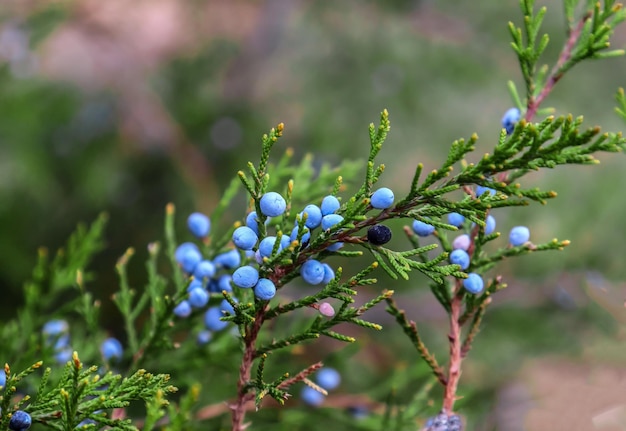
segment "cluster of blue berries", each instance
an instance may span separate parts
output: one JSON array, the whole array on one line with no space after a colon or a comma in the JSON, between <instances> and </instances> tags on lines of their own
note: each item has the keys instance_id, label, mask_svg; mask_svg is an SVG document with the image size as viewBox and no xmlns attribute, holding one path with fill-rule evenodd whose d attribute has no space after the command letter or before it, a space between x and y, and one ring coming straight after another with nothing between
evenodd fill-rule
<instances>
[{"instance_id":1,"label":"cluster of blue berries","mask_svg":"<svg viewBox=\"0 0 626 431\"><path fill-rule=\"evenodd\" d=\"M341 376L339 372L332 368L326 367L321 369L316 373L315 380L316 384L327 391L335 390L341 383ZM301 398L304 403L308 405L317 407L323 403L325 398L324 394L309 386L305 386L301 393Z\"/></svg>"},{"instance_id":2,"label":"cluster of blue berries","mask_svg":"<svg viewBox=\"0 0 626 431\"><path fill-rule=\"evenodd\" d=\"M463 427L462 422L460 416L455 414L451 415L442 412L436 416L431 418L426 422L424 431L463 431Z\"/></svg>"},{"instance_id":3,"label":"cluster of blue berries","mask_svg":"<svg viewBox=\"0 0 626 431\"><path fill-rule=\"evenodd\" d=\"M309 205L299 214L291 236L292 241L297 240L300 233L298 221L306 215L305 224L305 230L302 236L303 244L309 240L311 231L319 226L325 231L333 228L344 220L342 216L335 213L340 207L340 202L335 196L329 195L324 198L320 207ZM334 277L334 271L328 264L322 263L314 259L308 259L301 267L300 273L303 280L310 285L328 284ZM370 198L370 206L375 209L387 209L393 205L395 197L391 189L383 187L373 192ZM374 245L383 245L391 240L392 232L387 226L378 224L369 228L367 232L367 240ZM326 248L330 251L336 251L343 246L343 242L337 242Z\"/></svg>"},{"instance_id":4,"label":"cluster of blue berries","mask_svg":"<svg viewBox=\"0 0 626 431\"><path fill-rule=\"evenodd\" d=\"M324 197L320 206L313 204L306 205L296 216L294 226L289 234L267 234L265 229L271 218L283 216L287 208L287 202L280 193L270 191L261 196L259 203L260 215L255 211L248 212L243 225L236 227L231 237L234 248L221 253L210 260L205 257L199 247L193 242L182 243L176 248L175 257L181 268L190 278L187 290L187 297L174 307L174 314L180 318L187 318L196 310L204 310L204 330L197 335L197 343L204 344L212 340L212 333L227 328L229 323L220 319L224 316L234 314L233 303L225 299L218 304L210 305L211 293L217 296L225 291L231 294L232 301L238 302L232 288L251 289L258 300L267 301L275 297L277 288L269 275L272 269L263 268L265 263L286 250L307 247L316 228L326 231L343 222L343 216L336 213L340 208L340 201L333 195ZM325 285L335 278L334 270L326 263L310 258L300 266L300 275L303 281L311 285ZM449 259L451 263L459 265L462 270L470 268L471 238L467 233L455 238ZM208 216L195 212L188 217L187 226L195 237L206 242L212 225ZM392 207L395 197L391 189L384 187L374 191L369 199L371 208L385 210ZM374 225L367 230L367 240L374 245L383 245L391 239L391 230L385 225ZM476 294L483 292L484 284L482 277L475 273L469 273L463 284L467 291ZM414 220L413 229L418 236L426 237L435 233L436 227L423 220ZM455 212L448 215L448 223L461 229L473 230L463 215ZM529 233L524 234L523 227L517 227L511 232L510 241L513 246L528 242ZM492 215L488 215L485 221L484 233L488 235L495 231L496 221ZM476 192L477 199L485 194L495 195L497 190L477 185ZM319 309L324 316L332 316L335 312L329 304L324 303L324 309ZM335 242L328 247L328 251L336 251L343 246L343 242ZM509 115L506 119L516 122L515 116Z\"/></svg>"},{"instance_id":5,"label":"cluster of blue berries","mask_svg":"<svg viewBox=\"0 0 626 431\"><path fill-rule=\"evenodd\" d=\"M70 346L69 323L64 320L57 319L51 320L44 324L42 331L45 345L53 347L55 360L61 364L68 362L72 356L72 349Z\"/></svg>"},{"instance_id":6,"label":"cluster of blue berries","mask_svg":"<svg viewBox=\"0 0 626 431\"><path fill-rule=\"evenodd\" d=\"M54 348L55 359L58 363L63 364L71 360L73 351L70 345L69 325L67 321L59 319L49 320L43 327L42 331L45 345ZM123 348L121 342L114 338L107 338L100 346L101 353L105 361L120 360L123 355ZM0 387L4 384L0 377ZM0 373L4 377L4 369Z\"/></svg>"},{"instance_id":7,"label":"cluster of blue berries","mask_svg":"<svg viewBox=\"0 0 626 431\"><path fill-rule=\"evenodd\" d=\"M335 277L334 270L328 264L320 262L314 259L309 259L301 265L300 273L303 280L310 285L327 284Z\"/></svg>"},{"instance_id":8,"label":"cluster of blue berries","mask_svg":"<svg viewBox=\"0 0 626 431\"><path fill-rule=\"evenodd\" d=\"M191 279L187 288L188 296L174 308L174 314L181 319L191 315L194 309L205 309L204 320L206 330L199 333L196 340L201 344L208 343L212 337L212 332L224 330L229 323L220 319L225 315L234 313L233 305L226 300L222 300L220 305L209 306L211 293L218 294L224 291L233 294L233 287L244 289L252 289L256 298L264 301L271 300L276 294L276 287L263 268L265 262L288 248L298 246L305 247L310 240L312 231L318 227L326 230L343 221L343 217L335 213L340 207L340 201L334 196L329 195L322 200L321 207L312 204L307 206L298 214L292 231L287 236L280 233L261 237L260 224L262 219L266 226L272 217L279 217L285 213L287 206L285 199L278 192L267 192L259 199L260 215L252 210L245 218L245 224L236 228L231 237L234 248L216 256L211 260L205 258L197 245L192 242L186 242L179 245L175 253L176 260L182 269ZM301 276L309 284L327 283L334 278L334 271L330 266L311 259L302 266ZM210 232L211 222L205 214L195 212L187 218L187 227L197 239L206 240ZM337 250L342 247L343 243L336 243L329 246L329 250ZM236 303L237 296L232 296Z\"/></svg>"},{"instance_id":9,"label":"cluster of blue berries","mask_svg":"<svg viewBox=\"0 0 626 431\"><path fill-rule=\"evenodd\" d=\"M329 195L323 198L320 206L309 204L297 215L293 228L289 236L283 235L276 247L277 236L267 236L261 240L255 253L255 259L260 266L266 258L270 258L274 252L279 252L291 246L297 246L306 247L314 230L319 227L324 231L332 228L343 221L343 217L335 212L340 208L340 202L335 196ZM301 267L300 273L303 280L308 284L317 285L321 283L326 284L334 278L334 271L329 265L310 258ZM261 198L260 205L263 215L270 216L281 215L285 208L281 195L274 193L264 206L264 199L272 193L267 193ZM328 251L336 251L342 247L344 243L336 242L328 247ZM249 222L250 216L246 219L248 228L254 230L258 227L256 222L251 226ZM252 248L256 245L250 241ZM263 295L263 289L259 292ZM238 246L237 242L233 241Z\"/></svg>"},{"instance_id":10,"label":"cluster of blue berries","mask_svg":"<svg viewBox=\"0 0 626 431\"><path fill-rule=\"evenodd\" d=\"M471 261L470 255L472 244L472 239L469 233L463 233L455 238L452 243L452 250L449 256L450 263L458 265L464 271L470 267ZM518 226L511 229L509 236L509 244L514 247L526 244L530 238L530 232L528 228L524 226ZM468 277L463 280L463 285L466 290L473 294L478 294L482 292L484 288L484 282L481 276L477 273L469 272ZM470 233L474 230L476 224L467 225L464 215L453 212L447 215L447 220L449 224L460 229L467 228ZM436 227L421 220L414 220L412 227L415 234L421 237L426 237L435 233ZM490 213L485 220L484 234L489 235L495 232L496 226L496 220ZM475 191L477 199L486 194L493 196L497 193L495 189L482 186L477 186Z\"/></svg>"},{"instance_id":11,"label":"cluster of blue berries","mask_svg":"<svg viewBox=\"0 0 626 431\"><path fill-rule=\"evenodd\" d=\"M9 430L14 431L24 431L30 428L32 423L32 419L30 415L26 412L21 410L16 410L18 411L13 412L10 419L9 424Z\"/></svg>"},{"instance_id":12,"label":"cluster of blue berries","mask_svg":"<svg viewBox=\"0 0 626 431\"><path fill-rule=\"evenodd\" d=\"M232 277L230 273L217 275L220 269L230 270L237 267L241 264L241 257L238 251L233 249L220 254L211 261L204 258L199 247L194 242L186 242L179 245L175 252L175 259L186 274L192 277L187 288L187 297L174 308L173 313L180 318L189 317L194 309L202 309L208 305L211 292L217 293L225 290L232 293L231 281ZM208 330L199 333L197 339L200 344L208 343L212 337L211 331L218 331L228 326L228 322L221 321L223 307L218 306L207 309L204 319ZM209 217L196 211L187 218L187 226L192 235L201 240L207 239L210 232L211 225Z\"/></svg>"}]
</instances>

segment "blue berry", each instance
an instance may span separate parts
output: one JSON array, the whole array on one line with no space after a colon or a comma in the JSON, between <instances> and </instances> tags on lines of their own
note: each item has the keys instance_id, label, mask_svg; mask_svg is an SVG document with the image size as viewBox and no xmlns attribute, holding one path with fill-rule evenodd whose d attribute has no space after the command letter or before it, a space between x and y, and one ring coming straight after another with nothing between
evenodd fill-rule
<instances>
[{"instance_id":1,"label":"blue berry","mask_svg":"<svg viewBox=\"0 0 626 431\"><path fill-rule=\"evenodd\" d=\"M258 219L256 211L251 211L251 212L247 214L245 221L246 226L253 230L258 236L258 223L259 219Z\"/></svg>"},{"instance_id":2,"label":"blue berry","mask_svg":"<svg viewBox=\"0 0 626 431\"><path fill-rule=\"evenodd\" d=\"M193 273L194 277L197 279L211 278L215 275L216 271L215 265L211 261L207 260L201 260L196 266Z\"/></svg>"},{"instance_id":3,"label":"blue berry","mask_svg":"<svg viewBox=\"0 0 626 431\"><path fill-rule=\"evenodd\" d=\"M228 300L225 299L224 298L220 304L220 310L230 315L235 315L235 312L233 307ZM234 302L238 304L238 302L237 298L233 297L231 297Z\"/></svg>"},{"instance_id":4,"label":"blue berry","mask_svg":"<svg viewBox=\"0 0 626 431\"><path fill-rule=\"evenodd\" d=\"M496 222L495 218L491 215L488 215L486 219L485 234L488 235L494 232L496 227Z\"/></svg>"},{"instance_id":5,"label":"blue berry","mask_svg":"<svg viewBox=\"0 0 626 431\"><path fill-rule=\"evenodd\" d=\"M0 388L4 387L6 384L6 373L4 369L0 369Z\"/></svg>"},{"instance_id":6,"label":"blue berry","mask_svg":"<svg viewBox=\"0 0 626 431\"><path fill-rule=\"evenodd\" d=\"M198 333L196 338L198 345L202 345L206 344L210 342L212 338L212 332L207 330L203 330Z\"/></svg>"},{"instance_id":7,"label":"blue berry","mask_svg":"<svg viewBox=\"0 0 626 431\"><path fill-rule=\"evenodd\" d=\"M322 368L317 372L316 377L316 381L318 385L324 389L328 390L332 390L338 387L341 381L341 377L340 373L336 370L332 368Z\"/></svg>"},{"instance_id":8,"label":"blue berry","mask_svg":"<svg viewBox=\"0 0 626 431\"><path fill-rule=\"evenodd\" d=\"M260 204L261 212L265 215L269 217L276 217L282 215L286 209L286 202L284 198L278 193L274 192L268 192L262 196L260 200Z\"/></svg>"},{"instance_id":9,"label":"blue berry","mask_svg":"<svg viewBox=\"0 0 626 431\"><path fill-rule=\"evenodd\" d=\"M258 282L254 288L254 293L257 298L261 300L270 300L275 296L276 292L276 288L274 284L271 280L264 278L259 278Z\"/></svg>"},{"instance_id":10,"label":"blue berry","mask_svg":"<svg viewBox=\"0 0 626 431\"><path fill-rule=\"evenodd\" d=\"M60 335L69 331L69 324L64 320L59 319L55 319L47 322L43 327L42 331L44 335L50 336L54 337Z\"/></svg>"},{"instance_id":11,"label":"blue berry","mask_svg":"<svg viewBox=\"0 0 626 431\"><path fill-rule=\"evenodd\" d=\"M328 214L330 215L323 216L321 223L322 229L326 230L330 229L337 224L341 223L344 219L342 216L335 214Z\"/></svg>"},{"instance_id":12,"label":"blue berry","mask_svg":"<svg viewBox=\"0 0 626 431\"><path fill-rule=\"evenodd\" d=\"M300 214L302 218L305 212L307 214L307 218L304 225L310 229L313 229L319 226L321 222L322 218L322 213L320 208L315 205L311 204L306 206Z\"/></svg>"},{"instance_id":13,"label":"blue berry","mask_svg":"<svg viewBox=\"0 0 626 431\"><path fill-rule=\"evenodd\" d=\"M386 226L382 225L374 225L368 229L367 233L367 237L369 242L374 245L381 245L385 244L391 240L392 234L391 229Z\"/></svg>"},{"instance_id":14,"label":"blue berry","mask_svg":"<svg viewBox=\"0 0 626 431\"><path fill-rule=\"evenodd\" d=\"M448 215L448 223L452 225L460 228L463 224L465 221L465 217L458 213L454 212L449 214Z\"/></svg>"},{"instance_id":15,"label":"blue berry","mask_svg":"<svg viewBox=\"0 0 626 431\"><path fill-rule=\"evenodd\" d=\"M340 208L340 202L335 196L329 195L322 199L321 210L323 216L334 213Z\"/></svg>"},{"instance_id":16,"label":"blue berry","mask_svg":"<svg viewBox=\"0 0 626 431\"><path fill-rule=\"evenodd\" d=\"M24 431L31 427L32 421L31 416L23 410L18 410L12 413L11 418L9 422L9 429L12 431Z\"/></svg>"},{"instance_id":17,"label":"blue berry","mask_svg":"<svg viewBox=\"0 0 626 431\"><path fill-rule=\"evenodd\" d=\"M463 280L463 285L465 289L471 293L476 294L481 293L484 287L484 283L481 276L475 273L469 273L467 278Z\"/></svg>"},{"instance_id":18,"label":"blue berry","mask_svg":"<svg viewBox=\"0 0 626 431\"><path fill-rule=\"evenodd\" d=\"M301 239L301 244L305 244L309 242L311 236L310 232L308 228L305 227L303 228L304 232ZM295 226L292 231L290 236L290 240L293 241L297 240L298 235L299 231L299 226Z\"/></svg>"},{"instance_id":19,"label":"blue berry","mask_svg":"<svg viewBox=\"0 0 626 431\"><path fill-rule=\"evenodd\" d=\"M213 280L209 285L209 291L215 293L220 293L223 291L232 292L232 286L231 284L232 278L230 274L223 274L216 279L218 280Z\"/></svg>"},{"instance_id":20,"label":"blue berry","mask_svg":"<svg viewBox=\"0 0 626 431\"><path fill-rule=\"evenodd\" d=\"M182 300L173 310L173 312L177 317L181 318L185 318L189 316L191 314L192 310L190 303L186 300Z\"/></svg>"},{"instance_id":21,"label":"blue berry","mask_svg":"<svg viewBox=\"0 0 626 431\"><path fill-rule=\"evenodd\" d=\"M241 288L251 288L256 285L259 280L259 274L257 269L251 266L247 265L239 268L233 273L232 277L233 283L237 286Z\"/></svg>"},{"instance_id":22,"label":"blue berry","mask_svg":"<svg viewBox=\"0 0 626 431\"><path fill-rule=\"evenodd\" d=\"M428 419L425 425L428 431L447 431L447 416L443 414L439 415Z\"/></svg>"},{"instance_id":23,"label":"blue berry","mask_svg":"<svg viewBox=\"0 0 626 431\"><path fill-rule=\"evenodd\" d=\"M490 196L494 196L496 194L496 190L492 188L482 186L478 185L476 188L476 196L479 197L486 193L489 193Z\"/></svg>"},{"instance_id":24,"label":"blue berry","mask_svg":"<svg viewBox=\"0 0 626 431\"><path fill-rule=\"evenodd\" d=\"M468 268L470 264L470 258L467 252L461 249L457 249L450 252L449 259L452 264L455 264L460 266L463 271Z\"/></svg>"},{"instance_id":25,"label":"blue berry","mask_svg":"<svg viewBox=\"0 0 626 431\"><path fill-rule=\"evenodd\" d=\"M394 194L392 190L384 187L377 190L372 194L370 203L373 208L380 209L384 209L388 208L392 206L394 201Z\"/></svg>"},{"instance_id":26,"label":"blue berry","mask_svg":"<svg viewBox=\"0 0 626 431\"><path fill-rule=\"evenodd\" d=\"M55 343L54 344L54 349L56 350L60 350L64 348L69 346L70 339L69 334L63 334L57 338Z\"/></svg>"},{"instance_id":27,"label":"blue berry","mask_svg":"<svg viewBox=\"0 0 626 431\"><path fill-rule=\"evenodd\" d=\"M75 426L77 427L75 428L81 428L91 424L96 424L96 421L88 418L83 420Z\"/></svg>"},{"instance_id":28,"label":"blue berry","mask_svg":"<svg viewBox=\"0 0 626 431\"><path fill-rule=\"evenodd\" d=\"M344 244L343 242L336 242L327 247L326 250L331 251L336 251L342 248Z\"/></svg>"},{"instance_id":29,"label":"blue berry","mask_svg":"<svg viewBox=\"0 0 626 431\"><path fill-rule=\"evenodd\" d=\"M267 236L259 243L259 247L258 249L260 253L261 257L270 257L272 254L273 249L277 238L274 236ZM280 246L278 250L279 252L280 250Z\"/></svg>"},{"instance_id":30,"label":"blue berry","mask_svg":"<svg viewBox=\"0 0 626 431\"><path fill-rule=\"evenodd\" d=\"M241 263L241 257L239 251L235 249L228 251L216 256L213 261L215 265L225 267L223 268L230 269L238 267Z\"/></svg>"},{"instance_id":31,"label":"blue berry","mask_svg":"<svg viewBox=\"0 0 626 431\"><path fill-rule=\"evenodd\" d=\"M56 351L54 357L55 357L55 361L60 364L65 364L72 359L73 351L70 347L67 347Z\"/></svg>"},{"instance_id":32,"label":"blue berry","mask_svg":"<svg viewBox=\"0 0 626 431\"><path fill-rule=\"evenodd\" d=\"M205 327L212 331L220 331L226 328L229 322L220 320L221 317L224 317L220 307L215 306L207 309L204 318Z\"/></svg>"},{"instance_id":33,"label":"blue berry","mask_svg":"<svg viewBox=\"0 0 626 431\"><path fill-rule=\"evenodd\" d=\"M258 240L257 233L251 228L247 226L240 226L233 232L232 239L236 247L243 250L251 250L256 244Z\"/></svg>"},{"instance_id":34,"label":"blue berry","mask_svg":"<svg viewBox=\"0 0 626 431\"><path fill-rule=\"evenodd\" d=\"M312 285L316 285L322 282L324 278L324 268L321 263L313 259L308 259L302 266L300 272L303 279L307 283Z\"/></svg>"},{"instance_id":35,"label":"blue berry","mask_svg":"<svg viewBox=\"0 0 626 431\"><path fill-rule=\"evenodd\" d=\"M183 259L188 250L194 250L200 253L200 251L197 245L193 243L190 242L186 242L181 244L176 248L175 253L175 258L178 263L182 265Z\"/></svg>"},{"instance_id":36,"label":"blue berry","mask_svg":"<svg viewBox=\"0 0 626 431\"><path fill-rule=\"evenodd\" d=\"M198 250L191 248L187 248L183 254L180 262L183 270L184 271L189 274L193 273L196 267L202 260L202 256Z\"/></svg>"},{"instance_id":37,"label":"blue berry","mask_svg":"<svg viewBox=\"0 0 626 431\"><path fill-rule=\"evenodd\" d=\"M187 225L191 233L198 238L204 238L209 235L210 229L210 219L204 214L198 212L194 212L188 217L187 221Z\"/></svg>"},{"instance_id":38,"label":"blue berry","mask_svg":"<svg viewBox=\"0 0 626 431\"><path fill-rule=\"evenodd\" d=\"M53 346L56 352L69 346L69 342L70 338L68 333L69 329L69 324L64 320L57 319L46 322L42 330L45 337L45 342L47 346Z\"/></svg>"},{"instance_id":39,"label":"blue berry","mask_svg":"<svg viewBox=\"0 0 626 431\"><path fill-rule=\"evenodd\" d=\"M291 241L289 236L287 235L283 235L281 236L280 245L280 249L278 250L283 250L289 248L291 245Z\"/></svg>"},{"instance_id":40,"label":"blue berry","mask_svg":"<svg viewBox=\"0 0 626 431\"><path fill-rule=\"evenodd\" d=\"M324 271L324 276L322 282L325 285L329 283L330 281L334 279L335 275L334 271L331 266L325 263L322 263L322 264Z\"/></svg>"},{"instance_id":41,"label":"blue berry","mask_svg":"<svg viewBox=\"0 0 626 431\"><path fill-rule=\"evenodd\" d=\"M519 246L529 241L530 237L530 232L528 227L522 226L518 226L513 228L510 232L509 237L509 241L512 246Z\"/></svg>"},{"instance_id":42,"label":"blue berry","mask_svg":"<svg viewBox=\"0 0 626 431\"><path fill-rule=\"evenodd\" d=\"M515 125L521 118L521 111L517 108L511 108L506 111L501 121L502 126L506 131L507 135L512 133L514 131Z\"/></svg>"},{"instance_id":43,"label":"blue berry","mask_svg":"<svg viewBox=\"0 0 626 431\"><path fill-rule=\"evenodd\" d=\"M452 246L453 249L461 249L467 251L469 248L471 244L471 239L469 235L465 234L457 236L453 241Z\"/></svg>"},{"instance_id":44,"label":"blue berry","mask_svg":"<svg viewBox=\"0 0 626 431\"><path fill-rule=\"evenodd\" d=\"M193 278L189 283L187 287L187 292L189 292L195 288L204 288L203 281L197 278Z\"/></svg>"},{"instance_id":45,"label":"blue berry","mask_svg":"<svg viewBox=\"0 0 626 431\"><path fill-rule=\"evenodd\" d=\"M430 235L435 231L435 227L431 225L418 220L414 220L412 226L413 230L417 235L421 237L425 237Z\"/></svg>"},{"instance_id":46,"label":"blue berry","mask_svg":"<svg viewBox=\"0 0 626 431\"><path fill-rule=\"evenodd\" d=\"M452 415L448 416L446 413L442 412L434 417L428 419L425 425L427 431L462 431L462 423L460 417L457 415Z\"/></svg>"},{"instance_id":47,"label":"blue berry","mask_svg":"<svg viewBox=\"0 0 626 431\"><path fill-rule=\"evenodd\" d=\"M245 222L247 227L248 227L253 230L253 232L257 235L259 235L258 225L259 219L257 215L256 211L251 211L247 216ZM266 225L270 222L270 218L266 218L264 224Z\"/></svg>"},{"instance_id":48,"label":"blue berry","mask_svg":"<svg viewBox=\"0 0 626 431\"><path fill-rule=\"evenodd\" d=\"M188 300L190 305L195 308L201 308L207 305L209 299L209 295L207 291L203 288L197 288L192 289L189 293L189 298Z\"/></svg>"},{"instance_id":49,"label":"blue berry","mask_svg":"<svg viewBox=\"0 0 626 431\"><path fill-rule=\"evenodd\" d=\"M455 415L452 415L448 416L448 431L462 431L463 427L462 422L460 416L453 414Z\"/></svg>"},{"instance_id":50,"label":"blue berry","mask_svg":"<svg viewBox=\"0 0 626 431\"><path fill-rule=\"evenodd\" d=\"M321 393L314 389L310 387L306 386L302 390L300 395L303 402L308 405L318 407L324 402L325 396Z\"/></svg>"},{"instance_id":51,"label":"blue berry","mask_svg":"<svg viewBox=\"0 0 626 431\"><path fill-rule=\"evenodd\" d=\"M105 361L115 358L116 360L120 360L123 355L123 348L121 342L115 338L111 337L103 341L100 347L101 352Z\"/></svg>"}]
</instances>

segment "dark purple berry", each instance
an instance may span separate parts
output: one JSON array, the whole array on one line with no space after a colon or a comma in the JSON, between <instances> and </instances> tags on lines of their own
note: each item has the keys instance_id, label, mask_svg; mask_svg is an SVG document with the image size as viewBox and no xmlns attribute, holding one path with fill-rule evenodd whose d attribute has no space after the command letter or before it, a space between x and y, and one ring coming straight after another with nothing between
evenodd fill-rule
<instances>
[{"instance_id":1,"label":"dark purple berry","mask_svg":"<svg viewBox=\"0 0 626 431\"><path fill-rule=\"evenodd\" d=\"M30 428L32 421L31 416L27 413L21 410L18 410L13 413L9 422L9 429L12 431L24 431Z\"/></svg>"},{"instance_id":2,"label":"dark purple berry","mask_svg":"<svg viewBox=\"0 0 626 431\"><path fill-rule=\"evenodd\" d=\"M382 225L375 225L368 229L367 236L369 242L375 245L381 245L385 244L391 240L392 234L391 229L386 226Z\"/></svg>"}]
</instances>

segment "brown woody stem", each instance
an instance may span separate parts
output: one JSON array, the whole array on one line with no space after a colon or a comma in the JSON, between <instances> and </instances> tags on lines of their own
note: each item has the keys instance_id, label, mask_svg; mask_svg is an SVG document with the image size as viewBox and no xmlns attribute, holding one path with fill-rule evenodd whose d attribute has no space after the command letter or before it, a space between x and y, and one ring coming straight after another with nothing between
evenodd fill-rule
<instances>
[{"instance_id":1,"label":"brown woody stem","mask_svg":"<svg viewBox=\"0 0 626 431\"><path fill-rule=\"evenodd\" d=\"M244 423L246 411L246 404L255 397L250 391L249 384L253 362L256 355L256 341L260 330L262 326L267 308L267 306L264 306L258 310L255 317L255 321L250 324L244 337L244 351L240 367L237 389L238 389L236 402L231 406L232 414L232 431L244 431L246 427Z\"/></svg>"},{"instance_id":2,"label":"brown woody stem","mask_svg":"<svg viewBox=\"0 0 626 431\"><path fill-rule=\"evenodd\" d=\"M527 110L525 118L528 121L532 121L543 100L549 95L555 85L562 77L564 73L569 67L565 67L572 58L572 53L578 41L586 23L591 17L591 13L586 13L581 19L578 24L569 34L567 41L560 54L557 62L553 68L544 86L536 99L533 95L529 95Z\"/></svg>"},{"instance_id":3,"label":"brown woody stem","mask_svg":"<svg viewBox=\"0 0 626 431\"><path fill-rule=\"evenodd\" d=\"M457 280L454 295L451 303L450 320L450 331L448 336L450 347L450 358L447 381L444 392L443 411L449 415L453 413L454 403L456 399L456 393L461 373L462 354L461 349L462 344L461 337L461 328L459 321L463 305L462 287L461 280Z\"/></svg>"}]
</instances>

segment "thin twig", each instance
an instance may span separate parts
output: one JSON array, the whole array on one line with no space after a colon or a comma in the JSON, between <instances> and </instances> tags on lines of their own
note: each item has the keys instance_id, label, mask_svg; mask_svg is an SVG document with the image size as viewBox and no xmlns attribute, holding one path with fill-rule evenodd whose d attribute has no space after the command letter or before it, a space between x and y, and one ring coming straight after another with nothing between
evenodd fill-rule
<instances>
[{"instance_id":1,"label":"thin twig","mask_svg":"<svg viewBox=\"0 0 626 431\"><path fill-rule=\"evenodd\" d=\"M276 387L279 389L286 389L296 383L305 379L316 371L323 367L323 362L318 362L301 371L294 376L287 379L281 383Z\"/></svg>"},{"instance_id":2,"label":"thin twig","mask_svg":"<svg viewBox=\"0 0 626 431\"><path fill-rule=\"evenodd\" d=\"M577 43L586 23L592 16L591 12L587 12L581 19L573 30L569 34L567 41L560 54L557 62L551 71L545 85L542 89L540 93L535 99L533 95L529 96L528 104L525 118L529 123L534 117L539 107L543 101L550 93L555 85L562 77L566 69L563 67L569 62L572 57L572 53Z\"/></svg>"},{"instance_id":3,"label":"thin twig","mask_svg":"<svg viewBox=\"0 0 626 431\"><path fill-rule=\"evenodd\" d=\"M466 338L462 345L461 350L461 357L465 358L471 349L471 345L475 337L480 331L480 325L487 306L491 303L491 297L490 297L483 301L479 308L474 315L474 316L470 330L466 337Z\"/></svg>"},{"instance_id":4,"label":"thin twig","mask_svg":"<svg viewBox=\"0 0 626 431\"><path fill-rule=\"evenodd\" d=\"M569 32L567 41L562 50L556 63L552 69L546 81L546 83L537 97L532 94L529 95L525 117L526 122L532 122L539 108L545 99L551 92L556 84L563 76L566 71L565 65L571 60L573 51L587 22L592 16L591 12L587 12L579 21L576 27ZM498 181L508 183L508 172L500 172L497 176Z\"/></svg>"},{"instance_id":5,"label":"thin twig","mask_svg":"<svg viewBox=\"0 0 626 431\"><path fill-rule=\"evenodd\" d=\"M434 356L428 349L422 341L418 331L416 323L413 321L408 321L404 311L397 308L394 300L390 298L385 298L393 315L404 331L412 341L419 354L430 367L437 380L445 387L448 383L444 370L438 363Z\"/></svg>"}]
</instances>

